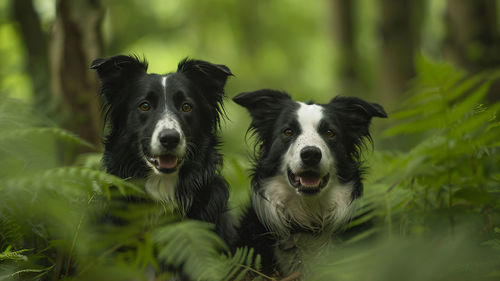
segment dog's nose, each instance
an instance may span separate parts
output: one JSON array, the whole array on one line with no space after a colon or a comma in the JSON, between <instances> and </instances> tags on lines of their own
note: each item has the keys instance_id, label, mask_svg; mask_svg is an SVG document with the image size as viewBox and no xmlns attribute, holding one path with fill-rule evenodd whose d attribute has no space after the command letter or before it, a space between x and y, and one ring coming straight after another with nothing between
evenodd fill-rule
<instances>
[{"instance_id":1,"label":"dog's nose","mask_svg":"<svg viewBox=\"0 0 500 281\"><path fill-rule=\"evenodd\" d=\"M321 150L317 147L313 146L307 146L302 149L300 153L300 156L304 164L310 166L314 166L318 164L321 160L322 156Z\"/></svg>"},{"instance_id":2,"label":"dog's nose","mask_svg":"<svg viewBox=\"0 0 500 281\"><path fill-rule=\"evenodd\" d=\"M180 140L180 134L175 130L171 129L167 129L162 131L161 131L158 136L160 142L163 147L167 149L172 149L176 147L179 144Z\"/></svg>"}]
</instances>

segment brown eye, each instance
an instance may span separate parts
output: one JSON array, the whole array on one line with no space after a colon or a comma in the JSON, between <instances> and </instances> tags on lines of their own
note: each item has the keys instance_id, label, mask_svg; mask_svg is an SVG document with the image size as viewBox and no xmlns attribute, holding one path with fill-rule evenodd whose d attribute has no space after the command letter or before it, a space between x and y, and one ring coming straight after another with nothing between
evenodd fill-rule
<instances>
[{"instance_id":1,"label":"brown eye","mask_svg":"<svg viewBox=\"0 0 500 281\"><path fill-rule=\"evenodd\" d=\"M151 105L147 102L143 102L139 105L139 109L142 111L149 111L151 109Z\"/></svg>"},{"instance_id":2,"label":"brown eye","mask_svg":"<svg viewBox=\"0 0 500 281\"><path fill-rule=\"evenodd\" d=\"M188 103L184 103L181 108L183 112L190 112L192 109L192 105Z\"/></svg>"},{"instance_id":3,"label":"brown eye","mask_svg":"<svg viewBox=\"0 0 500 281\"><path fill-rule=\"evenodd\" d=\"M331 130L327 130L325 134L328 138L333 138L335 136L335 132Z\"/></svg>"},{"instance_id":4,"label":"brown eye","mask_svg":"<svg viewBox=\"0 0 500 281\"><path fill-rule=\"evenodd\" d=\"M293 136L294 132L292 129L288 128L284 130L283 133L284 135L288 137Z\"/></svg>"}]
</instances>

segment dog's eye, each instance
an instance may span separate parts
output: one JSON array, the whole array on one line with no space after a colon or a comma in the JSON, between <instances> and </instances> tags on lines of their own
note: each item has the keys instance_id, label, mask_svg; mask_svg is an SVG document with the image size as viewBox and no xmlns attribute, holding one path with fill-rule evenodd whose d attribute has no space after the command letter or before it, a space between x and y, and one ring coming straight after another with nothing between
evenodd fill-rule
<instances>
[{"instance_id":1,"label":"dog's eye","mask_svg":"<svg viewBox=\"0 0 500 281\"><path fill-rule=\"evenodd\" d=\"M335 136L335 132L331 130L327 130L325 134L328 138L333 138Z\"/></svg>"},{"instance_id":2,"label":"dog's eye","mask_svg":"<svg viewBox=\"0 0 500 281\"><path fill-rule=\"evenodd\" d=\"M149 111L151 109L151 105L147 102L143 102L139 105L139 109L142 111Z\"/></svg>"},{"instance_id":3,"label":"dog's eye","mask_svg":"<svg viewBox=\"0 0 500 281\"><path fill-rule=\"evenodd\" d=\"M183 112L190 112L192 109L192 105L188 103L184 103L181 108Z\"/></svg>"},{"instance_id":4,"label":"dog's eye","mask_svg":"<svg viewBox=\"0 0 500 281\"><path fill-rule=\"evenodd\" d=\"M285 136L289 137L294 135L294 131L292 129L288 128L284 130L283 133Z\"/></svg>"}]
</instances>

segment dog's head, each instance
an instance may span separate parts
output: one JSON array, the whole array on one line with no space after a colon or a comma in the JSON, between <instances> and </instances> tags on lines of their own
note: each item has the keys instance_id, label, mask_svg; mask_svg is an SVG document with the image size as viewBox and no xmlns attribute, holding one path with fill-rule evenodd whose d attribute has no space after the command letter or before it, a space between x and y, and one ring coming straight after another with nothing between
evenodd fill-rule
<instances>
[{"instance_id":1,"label":"dog's head","mask_svg":"<svg viewBox=\"0 0 500 281\"><path fill-rule=\"evenodd\" d=\"M270 90L259 91L239 94L233 100L246 108L250 112L252 119L250 127L258 137L255 172L253 182L254 193L262 196L266 200L265 205L255 206L260 217L269 224L277 224L276 219L282 224L296 224L302 227L315 228L314 224L321 224L329 219L341 221L348 215L347 209L353 199L361 195L362 189L360 173L360 149L366 139L370 140L369 127L372 117L387 117L382 106L352 97L336 97L326 104L294 102L287 93ZM255 198L260 202L262 198Z\"/></svg>"},{"instance_id":2,"label":"dog's head","mask_svg":"<svg viewBox=\"0 0 500 281\"><path fill-rule=\"evenodd\" d=\"M180 62L176 72L162 75L147 73L147 63L138 59L137 57L120 55L104 59L96 59L91 65L91 69L96 69L102 85L102 93L104 97L110 127L110 132L107 139L106 149L113 149L119 146L141 159L144 167L151 170L157 174L167 174L178 171L185 160L189 160L196 153L189 147L211 135L215 135L223 109L224 86L228 77L232 74L226 66L213 64L205 61L185 59Z\"/></svg>"}]
</instances>

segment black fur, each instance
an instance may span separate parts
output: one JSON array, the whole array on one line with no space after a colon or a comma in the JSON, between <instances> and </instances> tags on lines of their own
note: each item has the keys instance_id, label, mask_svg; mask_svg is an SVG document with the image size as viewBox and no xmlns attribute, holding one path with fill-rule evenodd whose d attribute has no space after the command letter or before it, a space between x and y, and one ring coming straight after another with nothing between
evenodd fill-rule
<instances>
[{"instance_id":1,"label":"black fur","mask_svg":"<svg viewBox=\"0 0 500 281\"><path fill-rule=\"evenodd\" d=\"M102 85L101 90L108 128L108 134L104 142L105 148L103 159L103 166L107 172L125 179L145 179L152 174L152 168L144 159L151 156L149 145L155 126L164 110L169 110L179 122L187 143L187 151L182 164L178 169L178 178L175 190L175 200L179 205L186 206L185 215L188 218L214 223L216 232L226 241L231 241L234 235L233 226L227 210L228 184L220 174L223 159L219 151L220 141L217 133L223 109L224 88L227 78L233 74L226 66L213 64L202 60L185 59L180 62L176 72L163 75L147 73L148 63L133 56L120 55L108 58L94 60L89 68L96 69ZM137 107L144 99L151 104L151 110L142 113ZM180 108L186 99L194 108L188 113L182 112ZM166 86L161 82L166 78Z\"/></svg>"},{"instance_id":2,"label":"black fur","mask_svg":"<svg viewBox=\"0 0 500 281\"><path fill-rule=\"evenodd\" d=\"M287 93L278 91L265 89L254 92L242 93L233 98L234 102L246 108L249 112L252 118L249 130L257 139L254 155L254 163L251 183L252 193L268 201L274 199L262 197L266 189L265 180L279 176L281 164L284 156L294 139L283 135L283 128L293 128L299 135L300 129L297 119L297 111L300 105L291 98ZM317 130L323 131L327 128L336 131L336 136L330 139L324 136L324 140L334 155L337 182L341 184L352 184L351 200L361 197L363 191L362 176L362 165L360 157L360 151L366 140L371 141L369 127L372 117L387 117L386 113L380 104L369 103L361 99L353 97L335 97L328 104L319 104L323 109L323 118ZM280 270L275 253L275 249L283 246L290 237L275 233L262 222L256 212L254 204L245 210L238 229L238 238L237 247L248 246L253 248L261 255L264 273L271 274ZM301 232L311 232L311 229L303 229L299 226L293 224L289 230L290 235ZM320 233L311 233L313 237Z\"/></svg>"}]
</instances>

